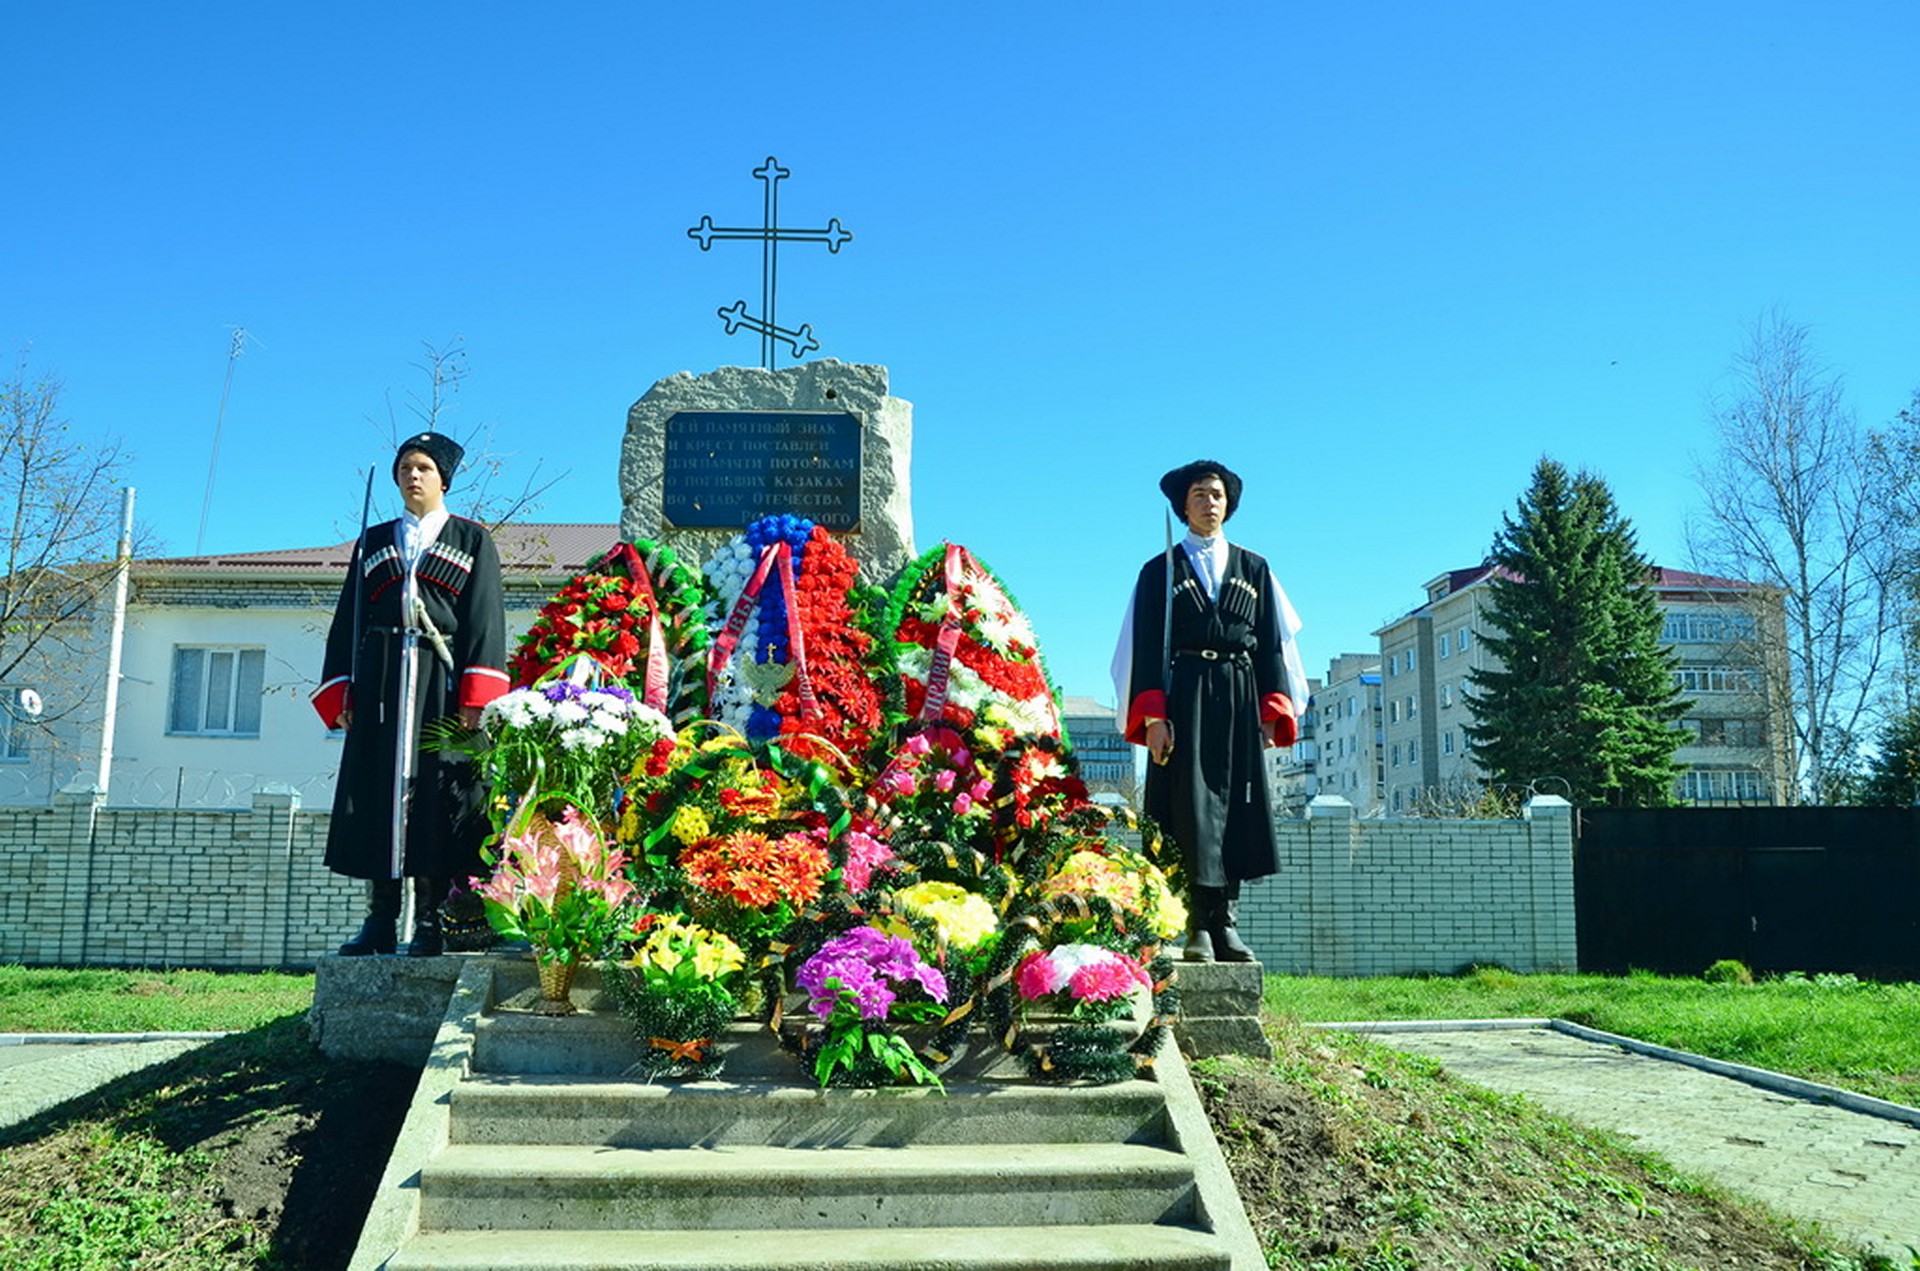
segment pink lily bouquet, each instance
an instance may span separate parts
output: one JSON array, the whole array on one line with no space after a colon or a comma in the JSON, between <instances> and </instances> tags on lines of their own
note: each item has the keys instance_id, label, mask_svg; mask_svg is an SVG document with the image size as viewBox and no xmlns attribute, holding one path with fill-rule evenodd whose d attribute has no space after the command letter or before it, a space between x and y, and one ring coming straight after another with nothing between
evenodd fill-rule
<instances>
[{"instance_id":1,"label":"pink lily bouquet","mask_svg":"<svg viewBox=\"0 0 1920 1271\"><path fill-rule=\"evenodd\" d=\"M629 860L622 849L609 846L595 823L570 808L558 822L537 817L499 843L493 875L476 887L492 927L505 938L529 942L542 968L543 989L547 989L548 967L570 968L600 956L628 924L623 911L636 893L625 872ZM558 994L548 991L548 998L566 1002L565 983Z\"/></svg>"}]
</instances>

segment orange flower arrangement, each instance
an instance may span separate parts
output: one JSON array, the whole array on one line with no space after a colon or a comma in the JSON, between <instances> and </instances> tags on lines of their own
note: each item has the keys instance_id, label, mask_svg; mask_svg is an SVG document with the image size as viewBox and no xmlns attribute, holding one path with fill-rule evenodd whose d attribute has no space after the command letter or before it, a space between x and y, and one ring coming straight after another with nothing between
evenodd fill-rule
<instances>
[{"instance_id":1,"label":"orange flower arrangement","mask_svg":"<svg viewBox=\"0 0 1920 1271\"><path fill-rule=\"evenodd\" d=\"M813 836L792 832L775 838L752 831L743 831L701 841L682 852L679 863L691 885L715 897L758 911L783 903L797 907L818 899L830 864L826 846Z\"/></svg>"}]
</instances>

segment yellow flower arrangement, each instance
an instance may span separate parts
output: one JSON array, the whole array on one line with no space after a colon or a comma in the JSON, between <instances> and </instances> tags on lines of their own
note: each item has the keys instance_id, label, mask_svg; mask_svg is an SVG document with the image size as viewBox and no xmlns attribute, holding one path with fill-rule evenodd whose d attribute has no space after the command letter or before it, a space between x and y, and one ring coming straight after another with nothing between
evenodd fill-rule
<instances>
[{"instance_id":1,"label":"yellow flower arrangement","mask_svg":"<svg viewBox=\"0 0 1920 1271\"><path fill-rule=\"evenodd\" d=\"M995 909L984 897L949 882L927 881L912 885L894 894L894 903L907 915L920 917L932 923L942 939L949 947L962 952L974 950L998 931L999 923Z\"/></svg>"},{"instance_id":2,"label":"yellow flower arrangement","mask_svg":"<svg viewBox=\"0 0 1920 1271\"><path fill-rule=\"evenodd\" d=\"M627 964L644 972L649 983L664 988L685 984L689 974L699 981L718 981L745 969L745 957L738 945L725 935L691 923L676 915L654 926L643 943L636 949Z\"/></svg>"},{"instance_id":3,"label":"yellow flower arrangement","mask_svg":"<svg viewBox=\"0 0 1920 1271\"><path fill-rule=\"evenodd\" d=\"M683 845L690 845L708 837L711 831L711 822L705 810L693 804L685 804L674 813L670 831L673 837Z\"/></svg>"}]
</instances>

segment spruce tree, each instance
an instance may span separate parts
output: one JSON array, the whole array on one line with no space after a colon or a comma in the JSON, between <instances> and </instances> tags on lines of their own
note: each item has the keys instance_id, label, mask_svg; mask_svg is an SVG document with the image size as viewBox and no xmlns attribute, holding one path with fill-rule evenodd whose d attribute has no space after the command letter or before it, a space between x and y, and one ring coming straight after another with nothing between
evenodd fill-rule
<instances>
[{"instance_id":1,"label":"spruce tree","mask_svg":"<svg viewBox=\"0 0 1920 1271\"><path fill-rule=\"evenodd\" d=\"M1472 672L1471 722L1466 729L1471 755L1491 781L1553 793L1560 777L1576 805L1657 806L1675 803L1676 750L1685 738L1675 724L1689 704L1678 696L1672 656L1659 641L1663 618L1650 584L1654 574L1604 480L1543 457L1513 515L1505 517L1490 554L1490 630L1481 637L1499 666Z\"/></svg>"},{"instance_id":2,"label":"spruce tree","mask_svg":"<svg viewBox=\"0 0 1920 1271\"><path fill-rule=\"evenodd\" d=\"M1910 707L1888 721L1877 741L1877 754L1858 792L1858 803L1869 806L1908 806L1920 804L1920 707Z\"/></svg>"}]
</instances>

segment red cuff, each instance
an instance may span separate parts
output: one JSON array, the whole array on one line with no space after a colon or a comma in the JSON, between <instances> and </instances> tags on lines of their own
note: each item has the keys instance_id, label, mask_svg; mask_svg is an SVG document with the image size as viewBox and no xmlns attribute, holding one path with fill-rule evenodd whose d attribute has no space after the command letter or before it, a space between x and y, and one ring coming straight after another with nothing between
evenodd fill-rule
<instances>
[{"instance_id":1,"label":"red cuff","mask_svg":"<svg viewBox=\"0 0 1920 1271\"><path fill-rule=\"evenodd\" d=\"M1123 739L1136 745L1144 745L1146 728L1151 721L1168 719L1164 690L1150 690L1138 694L1130 705Z\"/></svg>"},{"instance_id":2,"label":"red cuff","mask_svg":"<svg viewBox=\"0 0 1920 1271\"><path fill-rule=\"evenodd\" d=\"M340 676L327 682L314 691L311 698L312 703L328 730L334 729L340 716L350 707L349 676Z\"/></svg>"},{"instance_id":3,"label":"red cuff","mask_svg":"<svg viewBox=\"0 0 1920 1271\"><path fill-rule=\"evenodd\" d=\"M512 685L506 672L494 669L477 667L468 669L462 676L459 695L459 704L463 707L482 707L507 693Z\"/></svg>"},{"instance_id":4,"label":"red cuff","mask_svg":"<svg viewBox=\"0 0 1920 1271\"><path fill-rule=\"evenodd\" d=\"M1278 692L1267 694L1261 701L1261 719L1267 726L1274 745L1282 747L1294 744L1298 736L1298 728L1293 705L1287 696Z\"/></svg>"}]
</instances>

